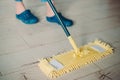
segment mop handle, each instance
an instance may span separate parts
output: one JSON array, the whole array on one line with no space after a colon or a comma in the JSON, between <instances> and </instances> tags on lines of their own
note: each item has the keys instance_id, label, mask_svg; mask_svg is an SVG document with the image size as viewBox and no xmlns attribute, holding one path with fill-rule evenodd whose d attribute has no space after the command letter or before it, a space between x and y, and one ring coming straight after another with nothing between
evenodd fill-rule
<instances>
[{"instance_id":1,"label":"mop handle","mask_svg":"<svg viewBox=\"0 0 120 80\"><path fill-rule=\"evenodd\" d=\"M57 17L60 22L61 25L63 29L66 34L67 38L68 36L69 38L70 34L68 30L63 22L59 16L56 9L53 4L51 0L47 0L50 6L54 13Z\"/></svg>"},{"instance_id":2,"label":"mop handle","mask_svg":"<svg viewBox=\"0 0 120 80\"><path fill-rule=\"evenodd\" d=\"M47 0L50 6L54 13L57 17L60 22L63 29L70 42L72 46L75 51L75 55L79 55L79 50L75 42L71 36L68 30L62 20L59 16L56 9L53 4L51 0Z\"/></svg>"}]
</instances>

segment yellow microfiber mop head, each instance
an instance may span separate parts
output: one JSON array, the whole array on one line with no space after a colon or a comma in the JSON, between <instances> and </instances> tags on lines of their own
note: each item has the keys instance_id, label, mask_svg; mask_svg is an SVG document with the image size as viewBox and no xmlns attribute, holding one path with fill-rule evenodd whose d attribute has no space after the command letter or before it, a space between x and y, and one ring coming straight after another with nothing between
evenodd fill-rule
<instances>
[{"instance_id":1,"label":"yellow microfiber mop head","mask_svg":"<svg viewBox=\"0 0 120 80\"><path fill-rule=\"evenodd\" d=\"M54 56L50 58L45 58L41 59L39 64L38 65L43 72L49 77L51 78L55 78L60 76L66 73L70 72L79 68L87 64L91 63L100 59L103 57L104 57L110 54L111 53L113 53L113 48L111 47L107 44L99 40L95 40L94 42L89 43L89 44L79 48L80 53L79 51L80 56L74 55L75 54L75 50L72 50L68 52Z\"/></svg>"}]
</instances>

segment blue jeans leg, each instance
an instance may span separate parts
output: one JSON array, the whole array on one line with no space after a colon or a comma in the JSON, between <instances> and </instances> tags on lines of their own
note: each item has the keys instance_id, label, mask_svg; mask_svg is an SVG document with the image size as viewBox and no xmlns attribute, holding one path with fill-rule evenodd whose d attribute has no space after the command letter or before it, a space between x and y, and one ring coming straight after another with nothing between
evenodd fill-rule
<instances>
[{"instance_id":1,"label":"blue jeans leg","mask_svg":"<svg viewBox=\"0 0 120 80\"><path fill-rule=\"evenodd\" d=\"M41 2L47 2L47 0L41 0ZM51 0L51 1L52 1L53 0Z\"/></svg>"},{"instance_id":2,"label":"blue jeans leg","mask_svg":"<svg viewBox=\"0 0 120 80\"><path fill-rule=\"evenodd\" d=\"M16 0L14 1L20 2L24 1L22 0Z\"/></svg>"},{"instance_id":3,"label":"blue jeans leg","mask_svg":"<svg viewBox=\"0 0 120 80\"><path fill-rule=\"evenodd\" d=\"M14 1L22 2L24 0L16 0ZM47 2L47 0L41 0L41 2Z\"/></svg>"}]
</instances>

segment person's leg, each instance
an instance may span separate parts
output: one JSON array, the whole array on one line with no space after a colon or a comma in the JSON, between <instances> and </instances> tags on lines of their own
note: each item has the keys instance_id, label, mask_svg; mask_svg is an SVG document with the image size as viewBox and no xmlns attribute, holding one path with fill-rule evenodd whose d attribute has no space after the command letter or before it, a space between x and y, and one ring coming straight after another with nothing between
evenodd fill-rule
<instances>
[{"instance_id":1,"label":"person's leg","mask_svg":"<svg viewBox=\"0 0 120 80\"><path fill-rule=\"evenodd\" d=\"M46 15L49 17L54 16L54 13L48 3L49 2L44 3L46 4L47 9L46 13L47 11ZM52 1L55 6L54 0Z\"/></svg>"},{"instance_id":2,"label":"person's leg","mask_svg":"<svg viewBox=\"0 0 120 80\"><path fill-rule=\"evenodd\" d=\"M15 0L16 2L16 18L22 21L23 23L28 24L34 24L38 22L38 18L32 14L30 10L26 10L26 9L22 0Z\"/></svg>"},{"instance_id":3,"label":"person's leg","mask_svg":"<svg viewBox=\"0 0 120 80\"><path fill-rule=\"evenodd\" d=\"M24 5L22 1L23 0L16 0L16 14L19 14L25 11L26 10Z\"/></svg>"},{"instance_id":4,"label":"person's leg","mask_svg":"<svg viewBox=\"0 0 120 80\"><path fill-rule=\"evenodd\" d=\"M50 4L46 1L48 0L42 0L40 1L45 2L47 8L47 12L46 17L47 15L46 20L49 22L56 23L60 25L60 23L58 19L57 18L49 5ZM66 26L68 27L73 25L73 21L64 17L59 11L58 14L61 18L63 22L65 25ZM55 4L54 0L52 0L53 4L54 6Z\"/></svg>"}]
</instances>

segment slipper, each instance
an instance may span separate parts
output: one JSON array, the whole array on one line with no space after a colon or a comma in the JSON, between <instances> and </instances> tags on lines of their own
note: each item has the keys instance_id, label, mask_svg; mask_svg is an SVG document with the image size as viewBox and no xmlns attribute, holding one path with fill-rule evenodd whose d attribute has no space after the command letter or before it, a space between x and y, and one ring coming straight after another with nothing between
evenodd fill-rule
<instances>
[{"instance_id":1,"label":"slipper","mask_svg":"<svg viewBox=\"0 0 120 80\"><path fill-rule=\"evenodd\" d=\"M58 14L59 16L62 20L66 27L69 27L73 25L73 21L69 19L68 19L61 15L63 14L59 13ZM58 19L56 15L55 15L51 17L46 17L46 19L47 21L52 23L56 23L60 25L61 25L61 24Z\"/></svg>"},{"instance_id":2,"label":"slipper","mask_svg":"<svg viewBox=\"0 0 120 80\"><path fill-rule=\"evenodd\" d=\"M37 17L32 14L30 10L26 10L20 14L16 14L16 18L22 21L23 23L28 24L34 24L38 22L39 21Z\"/></svg>"}]
</instances>

